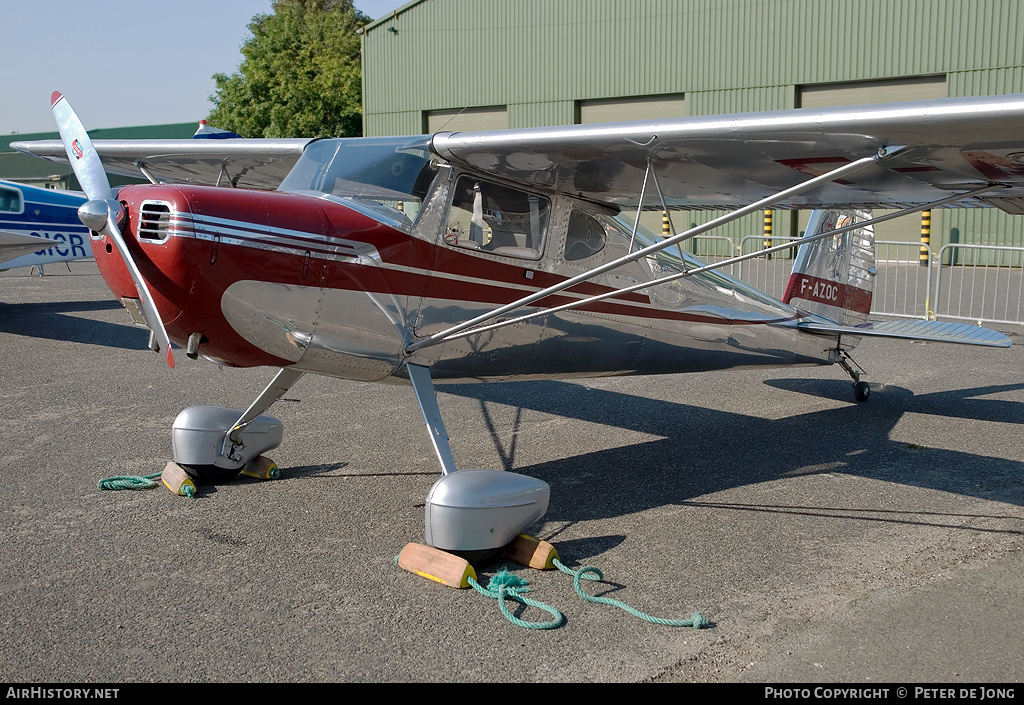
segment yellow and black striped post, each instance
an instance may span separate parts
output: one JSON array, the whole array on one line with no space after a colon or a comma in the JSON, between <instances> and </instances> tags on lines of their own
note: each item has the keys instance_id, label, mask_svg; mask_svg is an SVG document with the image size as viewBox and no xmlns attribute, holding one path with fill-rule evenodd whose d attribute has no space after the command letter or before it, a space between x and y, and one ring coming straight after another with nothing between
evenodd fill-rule
<instances>
[{"instance_id":1,"label":"yellow and black striped post","mask_svg":"<svg viewBox=\"0 0 1024 705\"><path fill-rule=\"evenodd\" d=\"M662 231L663 237L671 237L671 230L669 218L667 211L663 211Z\"/></svg>"},{"instance_id":2,"label":"yellow and black striped post","mask_svg":"<svg viewBox=\"0 0 1024 705\"><path fill-rule=\"evenodd\" d=\"M930 244L931 210L923 210L921 217L921 226L920 239L921 245L919 257L919 266L924 267L929 266L929 251L928 247Z\"/></svg>"},{"instance_id":3,"label":"yellow and black striped post","mask_svg":"<svg viewBox=\"0 0 1024 705\"><path fill-rule=\"evenodd\" d=\"M773 227L772 225L773 211L769 209L765 209L763 212L763 249L766 249L772 246L772 235ZM771 253L765 255L765 259L771 259Z\"/></svg>"}]
</instances>

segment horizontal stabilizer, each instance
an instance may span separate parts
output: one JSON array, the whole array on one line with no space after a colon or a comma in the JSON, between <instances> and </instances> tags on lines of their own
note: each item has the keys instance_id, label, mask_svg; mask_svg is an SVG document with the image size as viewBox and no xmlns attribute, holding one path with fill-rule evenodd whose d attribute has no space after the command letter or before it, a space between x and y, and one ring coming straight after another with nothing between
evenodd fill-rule
<instances>
[{"instance_id":1,"label":"horizontal stabilizer","mask_svg":"<svg viewBox=\"0 0 1024 705\"><path fill-rule=\"evenodd\" d=\"M857 336L870 336L925 341L977 345L995 347L1010 347L1011 341L1007 336L999 332L979 326L963 323L920 320L892 320L871 322L857 326L843 326L821 321L801 321L796 324L797 328L811 332L816 332Z\"/></svg>"}]
</instances>

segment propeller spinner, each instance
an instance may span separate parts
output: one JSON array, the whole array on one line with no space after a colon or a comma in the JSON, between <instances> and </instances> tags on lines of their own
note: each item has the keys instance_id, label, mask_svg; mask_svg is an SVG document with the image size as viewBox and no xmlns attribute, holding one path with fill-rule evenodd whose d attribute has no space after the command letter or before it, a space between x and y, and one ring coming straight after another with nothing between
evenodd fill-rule
<instances>
[{"instance_id":1,"label":"propeller spinner","mask_svg":"<svg viewBox=\"0 0 1024 705\"><path fill-rule=\"evenodd\" d=\"M100 158L80 120L61 92L54 92L51 97L51 105L61 138L76 176L89 199L79 210L79 218L84 225L92 230L108 236L113 240L126 266L140 297L144 318L153 332L158 351L164 352L167 365L174 368L172 347L150 291L130 252L118 226L123 211L110 186Z\"/></svg>"}]
</instances>

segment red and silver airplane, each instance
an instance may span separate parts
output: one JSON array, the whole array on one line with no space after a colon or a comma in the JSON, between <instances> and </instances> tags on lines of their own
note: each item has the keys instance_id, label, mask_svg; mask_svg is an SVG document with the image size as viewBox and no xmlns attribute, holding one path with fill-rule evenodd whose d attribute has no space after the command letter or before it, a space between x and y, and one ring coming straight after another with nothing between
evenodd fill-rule
<instances>
[{"instance_id":1,"label":"red and silver airplane","mask_svg":"<svg viewBox=\"0 0 1024 705\"><path fill-rule=\"evenodd\" d=\"M869 389L847 357L862 337L873 336L1008 347L1008 337L982 327L932 321L868 322L874 270L873 223L870 208L900 209L895 216L943 206L989 207L1024 214L1024 95L608 124L396 137L304 140L220 140L93 144L61 93L51 99L63 142L14 145L32 154L70 160L90 200L79 210L102 274L114 294L152 331L151 345L173 367L172 344L222 365L275 368L276 376L247 410L192 406L179 416L172 433L175 460L201 480L226 480L282 441L281 423L263 414L306 372L362 381L412 382L443 472L427 499L426 542L442 550L475 551L501 547L544 513L550 490L541 480L497 470L456 470L432 380L485 381L678 373L737 368L840 364L853 376L857 400L867 399ZM679 243L748 214L767 209L815 209L782 301L721 272L732 260L706 266L683 251ZM620 216L621 210L726 209L709 223L659 239ZM103 167L145 173L153 183L111 191Z\"/></svg>"}]
</instances>

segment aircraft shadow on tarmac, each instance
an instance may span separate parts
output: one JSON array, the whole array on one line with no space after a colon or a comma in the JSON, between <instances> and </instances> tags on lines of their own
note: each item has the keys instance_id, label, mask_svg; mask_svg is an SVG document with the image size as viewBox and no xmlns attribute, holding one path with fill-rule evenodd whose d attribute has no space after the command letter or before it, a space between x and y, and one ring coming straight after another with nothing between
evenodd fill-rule
<instances>
[{"instance_id":1,"label":"aircraft shadow on tarmac","mask_svg":"<svg viewBox=\"0 0 1024 705\"><path fill-rule=\"evenodd\" d=\"M664 437L636 444L572 456L528 467L513 468L515 446L502 440L510 431L491 428L506 468L546 480L553 487L548 521L574 522L622 515L668 505L714 506L723 509L842 516L854 512L871 514L874 520L963 527L965 515L887 513L872 507L809 507L770 505L710 505L696 499L717 491L789 477L819 473L840 473L1020 505L1024 505L1021 489L1024 463L970 453L923 447L890 439L890 433L905 412L1024 425L1024 404L977 397L1002 391L1024 389L1024 383L917 395L901 387L887 386L875 389L869 402L804 413L772 420L559 382L548 381L474 385L438 385L438 391L479 400L482 410L492 403L533 410ZM782 379L765 382L780 389L834 399L850 396L848 381ZM1006 533L1024 534L1018 521L1006 525ZM571 491L583 487L600 487L601 491Z\"/></svg>"},{"instance_id":2,"label":"aircraft shadow on tarmac","mask_svg":"<svg viewBox=\"0 0 1024 705\"><path fill-rule=\"evenodd\" d=\"M555 381L488 384L438 384L437 391L476 400L505 468L543 479L553 486L547 520L566 523L617 516L668 505L699 505L739 511L764 511L835 516L844 512L874 513L875 520L961 526L964 516L889 516L873 507L858 508L712 504L698 499L717 491L788 477L818 473L840 473L1024 506L1021 488L1024 463L971 453L922 447L889 438L904 412L1024 426L1024 404L985 396L1024 388L1024 383L957 390L918 395L897 386L874 387L870 402L802 413L774 420ZM0 304L0 332L127 349L147 350L147 333L143 328L94 320L73 314L121 309L120 302L108 301ZM518 435L520 418L524 409L630 430L662 438L567 457L528 467L515 466ZM786 392L835 399L848 399L851 391L847 380L775 379L764 383ZM512 431L496 428L487 404L499 404L516 409ZM315 476L343 475L342 466L291 468ZM603 544L622 542L621 535L592 539ZM1007 524L1008 533L1024 534L1024 527ZM600 486L599 492L577 490Z\"/></svg>"},{"instance_id":3,"label":"aircraft shadow on tarmac","mask_svg":"<svg viewBox=\"0 0 1024 705\"><path fill-rule=\"evenodd\" d=\"M148 334L143 328L125 324L119 324L93 320L72 314L80 312L104 311L122 309L122 304L117 301L69 301L46 303L18 303L10 304L0 303L0 332L53 340L139 350L148 349Z\"/></svg>"}]
</instances>

